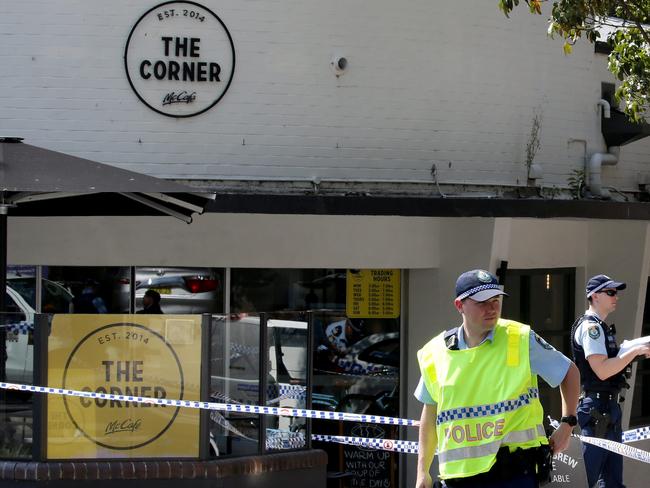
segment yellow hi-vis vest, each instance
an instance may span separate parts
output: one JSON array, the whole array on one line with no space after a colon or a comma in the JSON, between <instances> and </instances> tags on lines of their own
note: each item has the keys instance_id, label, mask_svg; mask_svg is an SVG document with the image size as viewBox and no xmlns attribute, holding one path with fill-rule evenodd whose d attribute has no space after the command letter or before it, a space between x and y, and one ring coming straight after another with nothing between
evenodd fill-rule
<instances>
[{"instance_id":1,"label":"yellow hi-vis vest","mask_svg":"<svg viewBox=\"0 0 650 488\"><path fill-rule=\"evenodd\" d=\"M449 350L446 346L443 333L437 336L424 346L417 354L424 384L437 406L436 430L438 439L437 452L439 463L440 477L444 479L468 477L489 471L496 461L497 450L507 445L511 451L519 447L526 449L548 443L542 423L543 411L539 398L537 377L531 373L529 355L530 326L500 318L495 327L493 341L486 341L476 347L463 350Z\"/></svg>"}]
</instances>

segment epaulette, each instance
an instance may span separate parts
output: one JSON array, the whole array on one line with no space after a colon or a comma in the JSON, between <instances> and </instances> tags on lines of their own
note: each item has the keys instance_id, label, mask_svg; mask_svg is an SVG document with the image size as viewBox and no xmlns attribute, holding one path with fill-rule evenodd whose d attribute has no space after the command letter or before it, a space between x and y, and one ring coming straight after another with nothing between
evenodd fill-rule
<instances>
[{"instance_id":1,"label":"epaulette","mask_svg":"<svg viewBox=\"0 0 650 488\"><path fill-rule=\"evenodd\" d=\"M443 337L446 345L447 349L452 350L458 350L459 346L458 335L457 336L458 327L457 327L450 330L446 331Z\"/></svg>"}]
</instances>

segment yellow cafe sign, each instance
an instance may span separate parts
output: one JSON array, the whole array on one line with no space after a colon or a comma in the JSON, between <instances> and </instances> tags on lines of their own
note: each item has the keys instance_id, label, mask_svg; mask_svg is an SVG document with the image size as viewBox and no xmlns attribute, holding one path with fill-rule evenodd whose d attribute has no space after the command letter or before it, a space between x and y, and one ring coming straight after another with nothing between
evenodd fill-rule
<instances>
[{"instance_id":1,"label":"yellow cafe sign","mask_svg":"<svg viewBox=\"0 0 650 488\"><path fill-rule=\"evenodd\" d=\"M348 270L346 282L346 315L350 318L397 318L400 314L400 269L362 269L360 270Z\"/></svg>"},{"instance_id":2,"label":"yellow cafe sign","mask_svg":"<svg viewBox=\"0 0 650 488\"><path fill-rule=\"evenodd\" d=\"M199 410L174 406L146 404L101 398L111 394L165 399L200 400L201 344L201 316L144 315L56 315L53 320L48 345L48 383L51 387L93 392L98 397L90 398L49 395L47 402L47 459L178 457L199 457Z\"/></svg>"}]
</instances>

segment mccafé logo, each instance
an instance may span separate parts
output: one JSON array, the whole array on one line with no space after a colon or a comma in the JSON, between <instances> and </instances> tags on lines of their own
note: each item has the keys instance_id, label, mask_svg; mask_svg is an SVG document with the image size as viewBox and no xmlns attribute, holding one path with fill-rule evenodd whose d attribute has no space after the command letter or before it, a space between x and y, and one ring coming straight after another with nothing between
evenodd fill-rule
<instances>
[{"instance_id":1,"label":"mccaf\u00e9 logo","mask_svg":"<svg viewBox=\"0 0 650 488\"><path fill-rule=\"evenodd\" d=\"M172 117L189 117L202 113L218 103L228 89L233 77L235 62L234 46L229 32L219 17L210 10L197 3L186 1L172 1L157 5L144 14L134 25L127 41L124 55L126 74L132 88L141 101L157 112Z\"/></svg>"},{"instance_id":2,"label":"mccaf\u00e9 logo","mask_svg":"<svg viewBox=\"0 0 650 488\"><path fill-rule=\"evenodd\" d=\"M498 437L502 435L505 422L505 419L499 419L494 422L490 421L484 422L478 422L470 424L460 425L454 425L453 427L445 429L445 438L451 438L457 443L461 443L467 441L478 441L494 437Z\"/></svg>"},{"instance_id":3,"label":"mccaf\u00e9 logo","mask_svg":"<svg viewBox=\"0 0 650 488\"><path fill-rule=\"evenodd\" d=\"M158 333L142 325L127 323L117 323L101 327L82 338L70 353L65 366L63 378L63 388L105 394L136 396L162 399L167 398L183 399L184 381L182 366L172 346ZM180 407L147 404L98 398L66 397L64 401L66 412L76 428L95 444L111 449L124 450L134 449L146 445L158 438L170 427L178 413Z\"/></svg>"}]
</instances>

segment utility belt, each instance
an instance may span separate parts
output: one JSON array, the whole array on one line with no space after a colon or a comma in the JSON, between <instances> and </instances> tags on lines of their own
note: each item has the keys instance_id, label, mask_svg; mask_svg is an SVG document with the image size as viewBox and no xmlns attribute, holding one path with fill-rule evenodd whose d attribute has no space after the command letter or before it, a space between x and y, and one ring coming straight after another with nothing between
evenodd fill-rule
<instances>
[{"instance_id":1,"label":"utility belt","mask_svg":"<svg viewBox=\"0 0 650 488\"><path fill-rule=\"evenodd\" d=\"M594 430L593 435L598 438L607 438L607 434L610 429L615 426L615 422L612 421L612 414L610 410L610 406L606 404L601 404L600 408L592 407L589 411L590 418L586 425L592 425ZM581 397L595 399L603 401L623 401L624 399L619 398L620 392L610 391L590 391L588 390L583 393Z\"/></svg>"},{"instance_id":2,"label":"utility belt","mask_svg":"<svg viewBox=\"0 0 650 488\"><path fill-rule=\"evenodd\" d=\"M620 393L620 391L596 391L588 390L583 393L582 397L601 400L614 400L618 401Z\"/></svg>"},{"instance_id":3,"label":"utility belt","mask_svg":"<svg viewBox=\"0 0 650 488\"><path fill-rule=\"evenodd\" d=\"M542 445L535 448L524 449L518 448L511 453L508 447L501 447L497 453L495 463L489 471L465 478L456 478L444 480L444 484L438 484L433 487L464 488L470 486L479 486L483 484L505 481L525 475L534 475L541 486L549 482L552 469L552 452L549 445Z\"/></svg>"}]
</instances>

